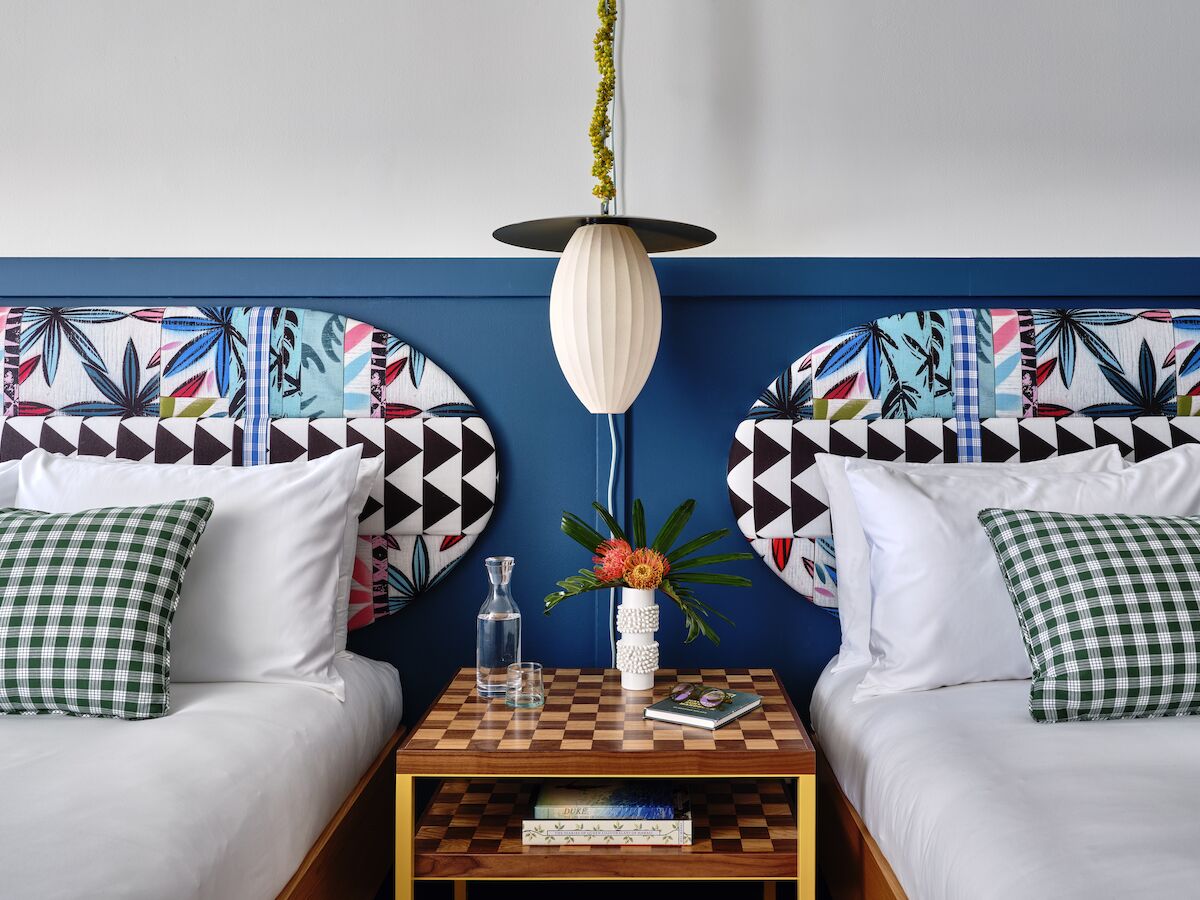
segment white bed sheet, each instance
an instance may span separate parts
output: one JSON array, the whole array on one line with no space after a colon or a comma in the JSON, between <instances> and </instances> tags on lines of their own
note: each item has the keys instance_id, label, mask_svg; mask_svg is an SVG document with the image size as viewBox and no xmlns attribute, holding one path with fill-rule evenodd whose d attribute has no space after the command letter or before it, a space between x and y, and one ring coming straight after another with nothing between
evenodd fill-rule
<instances>
[{"instance_id":1,"label":"white bed sheet","mask_svg":"<svg viewBox=\"0 0 1200 900\"><path fill-rule=\"evenodd\" d=\"M811 712L818 740L842 786L912 900L1069 900L1073 898L1183 898L1200 896L1200 717L1052 724L1035 724L1027 712L1029 681L990 682L880 697L853 704L850 700L863 668L831 673L827 667L814 692Z\"/></svg>"},{"instance_id":2,"label":"white bed sheet","mask_svg":"<svg viewBox=\"0 0 1200 900\"><path fill-rule=\"evenodd\" d=\"M64 900L78 898L268 900L276 896L401 719L399 676L391 665L341 653L336 664L347 688L344 704L325 691L301 685L226 683L172 685L172 713L160 719L136 722L60 717L0 717L0 898L19 900Z\"/></svg>"}]
</instances>

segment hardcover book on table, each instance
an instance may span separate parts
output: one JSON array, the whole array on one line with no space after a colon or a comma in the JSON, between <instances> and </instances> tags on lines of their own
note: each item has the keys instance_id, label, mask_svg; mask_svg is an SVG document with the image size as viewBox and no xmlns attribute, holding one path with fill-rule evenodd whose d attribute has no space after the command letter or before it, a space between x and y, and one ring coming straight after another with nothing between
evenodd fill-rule
<instances>
[{"instance_id":1,"label":"hardcover book on table","mask_svg":"<svg viewBox=\"0 0 1200 900\"><path fill-rule=\"evenodd\" d=\"M690 725L714 730L760 706L762 701L761 696L752 693L732 691L700 685L694 688L686 699L680 700L669 697L646 708L644 712L645 718L685 725Z\"/></svg>"},{"instance_id":2,"label":"hardcover book on table","mask_svg":"<svg viewBox=\"0 0 1200 900\"><path fill-rule=\"evenodd\" d=\"M599 845L658 846L690 846L693 842L692 820L689 812L681 812L679 818L668 820L618 819L545 820L541 819L524 820L522 824L522 843L529 846Z\"/></svg>"}]
</instances>

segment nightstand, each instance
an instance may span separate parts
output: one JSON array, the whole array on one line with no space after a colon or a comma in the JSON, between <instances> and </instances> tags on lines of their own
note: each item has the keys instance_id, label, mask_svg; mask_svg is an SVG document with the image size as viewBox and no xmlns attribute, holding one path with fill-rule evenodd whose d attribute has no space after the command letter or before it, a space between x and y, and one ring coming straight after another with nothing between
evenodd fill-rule
<instances>
[{"instance_id":1,"label":"nightstand","mask_svg":"<svg viewBox=\"0 0 1200 900\"><path fill-rule=\"evenodd\" d=\"M784 688L770 669L658 670L654 692L622 692L617 670L546 669L546 705L540 710L509 710L501 699L485 700L476 694L474 668L462 668L397 750L396 899L412 900L414 880L455 881L455 897L464 897L469 880L513 879L763 881L765 896L774 896L776 881L793 882L798 900L813 900L815 889L815 756L813 746ZM656 778L684 783L692 796L694 843L688 847L523 846L520 821L532 817L531 798L542 778ZM761 694L763 706L715 731L644 720L642 710L680 680ZM441 781L431 804L417 817L413 782L420 777Z\"/></svg>"}]
</instances>

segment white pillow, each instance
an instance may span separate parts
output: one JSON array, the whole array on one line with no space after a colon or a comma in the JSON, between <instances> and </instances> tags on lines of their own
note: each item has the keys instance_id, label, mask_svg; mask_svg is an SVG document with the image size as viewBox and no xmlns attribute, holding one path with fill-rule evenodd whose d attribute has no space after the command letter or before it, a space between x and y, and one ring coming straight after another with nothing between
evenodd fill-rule
<instances>
[{"instance_id":1,"label":"white pillow","mask_svg":"<svg viewBox=\"0 0 1200 900\"><path fill-rule=\"evenodd\" d=\"M1030 678L1031 668L1011 600L985 532L975 517L982 508L994 507L1080 513L1200 515L1200 444L1178 448L1117 472L1037 474L1023 470L982 478L942 472L898 471L855 459L846 463L846 472L869 544L872 597L870 649L874 660L855 692L855 700L892 692L923 690L965 682Z\"/></svg>"},{"instance_id":2,"label":"white pillow","mask_svg":"<svg viewBox=\"0 0 1200 900\"><path fill-rule=\"evenodd\" d=\"M380 454L374 457L361 459L353 493L349 501L338 587L339 598L335 618L335 651L340 652L346 649L348 637L348 613L352 578L357 546L360 515L375 484L383 478L384 455Z\"/></svg>"},{"instance_id":3,"label":"white pillow","mask_svg":"<svg viewBox=\"0 0 1200 900\"><path fill-rule=\"evenodd\" d=\"M12 507L16 505L16 498L18 482L18 472L19 460L0 462L0 507Z\"/></svg>"},{"instance_id":4,"label":"white pillow","mask_svg":"<svg viewBox=\"0 0 1200 900\"><path fill-rule=\"evenodd\" d=\"M846 474L847 457L822 453L815 456L816 464L827 491L832 520L838 579L837 590L838 612L841 628L841 646L832 672L869 664L871 660L870 648L871 598L868 544ZM1119 471L1124 467L1124 461L1115 445L1027 463L917 463L870 461L876 466L901 471L943 472L972 477L989 477L1005 471Z\"/></svg>"},{"instance_id":5,"label":"white pillow","mask_svg":"<svg viewBox=\"0 0 1200 900\"><path fill-rule=\"evenodd\" d=\"M341 699L345 685L334 666L336 617L350 503L358 475L361 447L354 446L311 461L244 467L167 465L59 457L39 450L27 454L20 463L17 505L50 512L75 512L93 507L139 505L207 495L214 501L214 513L189 567L171 637L171 675L175 682L234 681L303 683L329 690Z\"/></svg>"}]
</instances>

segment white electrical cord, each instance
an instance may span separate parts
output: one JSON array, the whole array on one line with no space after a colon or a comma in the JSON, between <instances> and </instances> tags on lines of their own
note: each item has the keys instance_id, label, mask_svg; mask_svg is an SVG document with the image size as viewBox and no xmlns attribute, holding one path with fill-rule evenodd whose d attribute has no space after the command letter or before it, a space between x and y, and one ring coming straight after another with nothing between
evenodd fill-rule
<instances>
[{"instance_id":1,"label":"white electrical cord","mask_svg":"<svg viewBox=\"0 0 1200 900\"><path fill-rule=\"evenodd\" d=\"M611 446L610 455L610 468L607 495L607 510L615 519L614 504L614 493L617 469L618 449L617 438L613 414L609 413L607 417L609 426ZM616 667L616 632L615 625L617 592L615 588L610 588L609 607L609 635L611 667Z\"/></svg>"},{"instance_id":2,"label":"white electrical cord","mask_svg":"<svg viewBox=\"0 0 1200 900\"><path fill-rule=\"evenodd\" d=\"M624 114L624 108L621 102L623 82L620 77L623 25L623 15L618 17L614 35L614 64L618 74L610 118L612 124L610 134L610 146L613 151L613 174L614 186L618 183L618 163L623 161L624 144L618 144L618 117ZM615 518L614 505L614 496L618 459L618 445L614 417L611 413L607 415L609 427L611 444L610 457L610 468L607 495L607 509ZM617 591L612 587L609 599L609 636L611 667L616 667L616 617ZM619 203L621 208L625 208L623 190L618 190L613 206L613 213L617 215ZM620 130L623 135L623 126Z\"/></svg>"}]
</instances>

